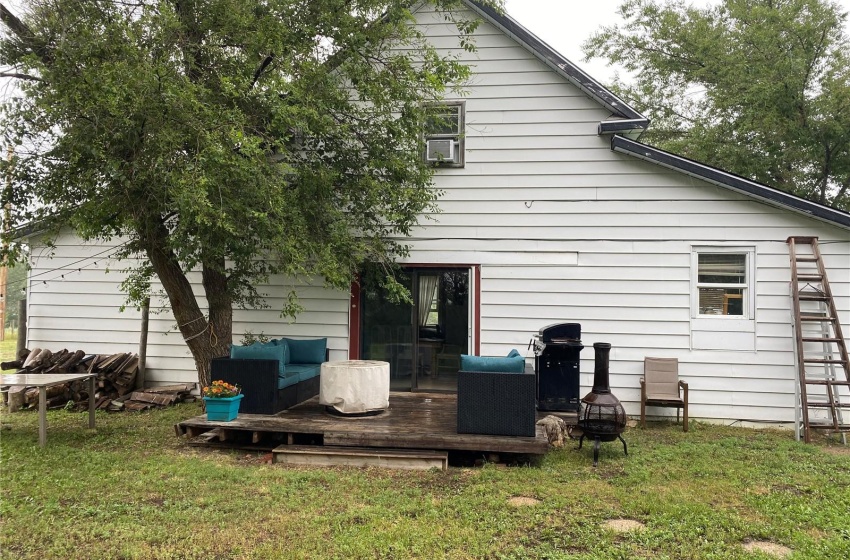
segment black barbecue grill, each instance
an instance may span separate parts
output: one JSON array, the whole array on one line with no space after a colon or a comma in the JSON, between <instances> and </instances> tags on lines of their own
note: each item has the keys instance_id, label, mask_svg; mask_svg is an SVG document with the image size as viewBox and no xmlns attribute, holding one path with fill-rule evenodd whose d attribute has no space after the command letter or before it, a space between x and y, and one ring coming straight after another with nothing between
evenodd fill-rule
<instances>
[{"instance_id":1,"label":"black barbecue grill","mask_svg":"<svg viewBox=\"0 0 850 560\"><path fill-rule=\"evenodd\" d=\"M566 411L577 412L579 408L580 373L579 368L581 351L584 347L581 342L581 325L577 323L558 323L541 328L532 343L535 351L535 372L537 383L538 411Z\"/></svg>"}]
</instances>

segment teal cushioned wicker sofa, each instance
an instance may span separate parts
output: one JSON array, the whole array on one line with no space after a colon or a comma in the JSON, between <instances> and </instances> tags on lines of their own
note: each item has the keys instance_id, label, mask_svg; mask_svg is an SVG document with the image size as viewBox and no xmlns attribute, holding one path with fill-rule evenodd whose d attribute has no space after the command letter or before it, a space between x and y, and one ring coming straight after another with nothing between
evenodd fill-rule
<instances>
[{"instance_id":1,"label":"teal cushioned wicker sofa","mask_svg":"<svg viewBox=\"0 0 850 560\"><path fill-rule=\"evenodd\" d=\"M282 338L264 344L256 343L250 346L231 346L231 357L216 358L211 361L211 380L220 380L240 385L244 396L239 411L250 414L274 414L316 396L319 391L321 364L328 360L327 338L309 340Z\"/></svg>"}]
</instances>

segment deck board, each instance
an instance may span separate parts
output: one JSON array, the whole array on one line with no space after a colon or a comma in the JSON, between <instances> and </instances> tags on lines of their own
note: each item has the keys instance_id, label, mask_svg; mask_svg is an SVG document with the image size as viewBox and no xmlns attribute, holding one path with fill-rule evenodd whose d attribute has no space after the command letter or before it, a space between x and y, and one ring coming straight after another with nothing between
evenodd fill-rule
<instances>
[{"instance_id":1,"label":"deck board","mask_svg":"<svg viewBox=\"0 0 850 560\"><path fill-rule=\"evenodd\" d=\"M241 414L233 421L227 422L208 421L205 416L195 417L176 424L177 434L193 436L218 428L236 436L243 432L260 441L277 441L284 437L290 442L312 438L324 445L358 447L493 452L537 455L545 454L548 448L547 438L538 425L536 437L495 436L457 433L456 395L436 393L391 393L389 410L381 415L368 417L341 417L327 413L317 397L274 416ZM240 441L240 437L231 437L234 442ZM258 433L268 437L256 438Z\"/></svg>"}]
</instances>

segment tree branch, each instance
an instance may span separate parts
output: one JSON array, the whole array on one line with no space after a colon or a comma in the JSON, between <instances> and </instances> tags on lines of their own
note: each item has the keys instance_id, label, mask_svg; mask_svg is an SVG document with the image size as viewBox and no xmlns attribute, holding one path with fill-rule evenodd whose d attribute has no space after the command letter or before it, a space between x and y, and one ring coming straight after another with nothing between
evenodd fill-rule
<instances>
[{"instance_id":1,"label":"tree branch","mask_svg":"<svg viewBox=\"0 0 850 560\"><path fill-rule=\"evenodd\" d=\"M41 42L27 25L16 16L0 2L0 21L20 40L23 47L33 52L46 64L52 63L52 58L49 54L45 44Z\"/></svg>"},{"instance_id":2,"label":"tree branch","mask_svg":"<svg viewBox=\"0 0 850 560\"><path fill-rule=\"evenodd\" d=\"M253 79L250 86L249 85L249 90L253 88L258 80L261 74L272 61L274 58L274 53L270 53L264 60L254 74Z\"/></svg>"},{"instance_id":3,"label":"tree branch","mask_svg":"<svg viewBox=\"0 0 850 560\"><path fill-rule=\"evenodd\" d=\"M14 72L0 72L0 77L4 77L20 79L33 81L44 82L46 81L38 77L26 74Z\"/></svg>"},{"instance_id":4,"label":"tree branch","mask_svg":"<svg viewBox=\"0 0 850 560\"><path fill-rule=\"evenodd\" d=\"M26 25L1 3L0 4L0 20L17 36L22 39L29 39L33 37L31 30Z\"/></svg>"}]
</instances>

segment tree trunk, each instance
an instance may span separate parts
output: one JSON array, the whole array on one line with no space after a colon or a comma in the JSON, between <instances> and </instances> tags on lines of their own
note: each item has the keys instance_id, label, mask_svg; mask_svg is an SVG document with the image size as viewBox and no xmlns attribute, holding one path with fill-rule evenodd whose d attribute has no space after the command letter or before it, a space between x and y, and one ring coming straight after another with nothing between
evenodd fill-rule
<instances>
[{"instance_id":1,"label":"tree trunk","mask_svg":"<svg viewBox=\"0 0 850 560\"><path fill-rule=\"evenodd\" d=\"M204 256L202 272L202 282L209 307L209 327L211 358L227 355L232 339L232 298L228 289L228 279L224 271L225 263L224 258L217 260ZM209 382L209 360L206 360L203 376ZM199 369L199 374L203 370Z\"/></svg>"},{"instance_id":2,"label":"tree trunk","mask_svg":"<svg viewBox=\"0 0 850 560\"><path fill-rule=\"evenodd\" d=\"M212 358L225 355L232 338L232 299L227 290L227 278L223 271L223 257L219 266L214 267L207 263L202 264L203 284L209 307L209 316L205 317L189 282L173 251L167 244L168 230L158 218L148 219L145 230L139 232L141 240L152 266L168 296L171 308L179 329L195 361L201 388L210 385L210 362Z\"/></svg>"}]
</instances>

